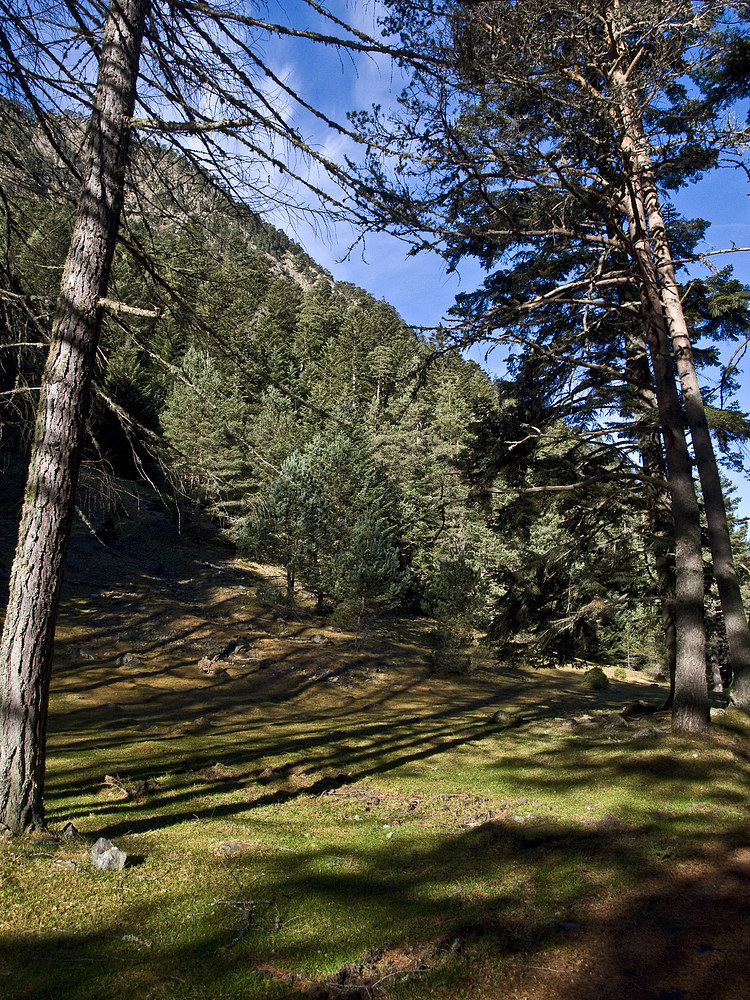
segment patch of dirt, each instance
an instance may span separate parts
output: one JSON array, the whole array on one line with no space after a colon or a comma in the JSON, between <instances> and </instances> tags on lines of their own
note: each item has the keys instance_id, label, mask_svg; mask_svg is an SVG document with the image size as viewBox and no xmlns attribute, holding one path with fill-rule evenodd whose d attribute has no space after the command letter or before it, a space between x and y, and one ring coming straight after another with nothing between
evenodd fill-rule
<instances>
[{"instance_id":1,"label":"patch of dirt","mask_svg":"<svg viewBox=\"0 0 750 1000\"><path fill-rule=\"evenodd\" d=\"M387 996L388 987L395 978L405 981L417 976L439 961L444 948L441 944L432 944L403 949L373 949L366 952L355 962L345 964L328 977L320 980L310 980L285 970L266 966L261 971L266 978L273 978L290 986L294 989L284 1000L372 1000L377 997Z\"/></svg>"},{"instance_id":2,"label":"patch of dirt","mask_svg":"<svg viewBox=\"0 0 750 1000\"><path fill-rule=\"evenodd\" d=\"M529 799L523 798L499 803L487 797L461 793L447 793L415 798L405 798L390 790L381 790L355 785L332 789L323 793L345 812L372 813L393 828L408 822L424 826L458 829L473 829L491 821L513 819L521 822L528 817Z\"/></svg>"}]
</instances>

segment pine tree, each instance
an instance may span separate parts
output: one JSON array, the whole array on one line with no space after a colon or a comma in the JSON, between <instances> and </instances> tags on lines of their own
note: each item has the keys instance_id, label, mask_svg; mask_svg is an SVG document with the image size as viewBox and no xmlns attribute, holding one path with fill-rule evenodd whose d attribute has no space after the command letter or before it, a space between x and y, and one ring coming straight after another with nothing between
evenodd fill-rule
<instances>
[{"instance_id":1,"label":"pine tree","mask_svg":"<svg viewBox=\"0 0 750 1000\"><path fill-rule=\"evenodd\" d=\"M204 189L262 196L254 170L259 158L275 170L287 172L323 202L342 203L296 170L301 158L315 160L344 191L353 183L348 170L314 150L293 125L293 116L282 116L270 103L263 87L268 79L305 113L319 114L309 102L282 83L262 59L262 36L293 36L347 51L390 53L390 49L328 14L318 2L303 4L341 36L262 21L252 3L221 6L151 0L112 0L106 12L99 2L52 3L30 0L22 6L0 0L0 76L4 84L0 114L19 102L38 125L57 157L60 169L81 192L67 262L63 275L43 381L19 540L0 650L0 684L2 691L0 762L0 821L14 833L42 826L45 735L54 631L85 430L89 391L105 307L126 313L135 306L108 299L110 272L118 236L133 135L165 136L204 181ZM71 157L48 123L63 101L67 115L87 115L83 158ZM173 191L179 190L170 160L158 142L141 142L139 149L153 158ZM1 136L10 162L27 184L29 163L11 146L16 136L11 130ZM136 239L129 246L156 280L159 268ZM157 194L139 179L131 188L131 199L147 203ZM349 126L321 116L332 128L351 136Z\"/></svg>"},{"instance_id":2,"label":"pine tree","mask_svg":"<svg viewBox=\"0 0 750 1000\"><path fill-rule=\"evenodd\" d=\"M283 462L279 476L256 502L256 511L240 522L236 535L240 550L254 559L280 561L286 572L286 602L292 608L295 603L295 589L298 577L303 576L308 585L315 588L320 576L321 541L324 536L331 513L328 498L320 492L319 484L313 476L309 457L301 452L295 452Z\"/></svg>"},{"instance_id":3,"label":"pine tree","mask_svg":"<svg viewBox=\"0 0 750 1000\"><path fill-rule=\"evenodd\" d=\"M687 327L673 268L675 233L663 204L663 189L685 183L716 163L718 135L700 102L689 97L683 81L703 52L721 5L622 0L573 6L554 0L531 3L392 3L387 29L400 32L403 42L430 49L446 61L444 83L421 73L403 97L401 126L374 121L371 134L382 142L396 134L404 143L404 154L392 181L379 161L371 163L371 188L382 189L380 222L412 234L418 246L442 239L451 263L473 254L491 271L481 295L468 304L461 330L465 340L517 341L539 351L540 361L567 363L568 378L581 386L600 359L593 357L613 313L638 316L648 351L668 474L675 541L679 667L673 719L676 727L701 730L706 724L702 567L699 514L684 423L687 413L706 498L711 505L710 534L727 609L727 624L737 637L733 659L738 679L745 669L744 638L748 637L721 522L720 499ZM615 380L621 380L625 350L620 346L619 365L608 364ZM674 383L673 359L680 369L682 396ZM540 327L555 346L537 340Z\"/></svg>"}]
</instances>

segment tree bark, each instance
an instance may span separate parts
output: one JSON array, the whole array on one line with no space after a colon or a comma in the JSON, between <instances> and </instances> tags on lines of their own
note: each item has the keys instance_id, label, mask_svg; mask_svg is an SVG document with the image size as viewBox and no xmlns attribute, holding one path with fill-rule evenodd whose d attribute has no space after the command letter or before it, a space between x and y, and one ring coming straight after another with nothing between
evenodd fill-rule
<instances>
[{"instance_id":1,"label":"tree bark","mask_svg":"<svg viewBox=\"0 0 750 1000\"><path fill-rule=\"evenodd\" d=\"M686 441L683 410L677 389L670 347L669 333L649 229L643 175L642 125L626 73L630 61L627 57L619 0L613 0L608 16L612 49L611 85L615 100L611 109L620 131L620 146L625 174L622 207L626 218L630 244L629 251L636 266L640 283L641 309L651 362L668 474L675 540L675 617L677 649L671 724L676 731L706 732L709 718L704 610L704 587L699 509L692 472L692 462Z\"/></svg>"},{"instance_id":2,"label":"tree bark","mask_svg":"<svg viewBox=\"0 0 750 1000\"><path fill-rule=\"evenodd\" d=\"M677 649L674 693L672 705L672 727L681 731L702 732L707 729L708 705L704 611L704 587L699 509L692 474L692 463L685 436L683 412L676 386L668 337L656 284L652 259L643 217L643 205L636 182L630 185L622 201L641 281L641 309L651 361L669 484L675 543L675 618ZM626 135L623 139L623 151L627 158L630 141Z\"/></svg>"},{"instance_id":3,"label":"tree bark","mask_svg":"<svg viewBox=\"0 0 750 1000\"><path fill-rule=\"evenodd\" d=\"M141 43L149 0L112 0L105 24L94 108L88 125L86 166L75 226L63 274L40 396L17 548L11 573L9 599L0 648L0 822L15 834L45 826L43 799L47 720L54 634L80 464L91 381L102 318L101 299L105 296L117 237L129 151Z\"/></svg>"},{"instance_id":4,"label":"tree bark","mask_svg":"<svg viewBox=\"0 0 750 1000\"><path fill-rule=\"evenodd\" d=\"M675 538L675 619L677 644L672 712L672 728L682 731L701 732L707 730L708 706L704 612L704 587L699 510L692 475L692 464L685 439L681 408L672 373L672 365L668 344L662 330L650 326L648 337L668 468Z\"/></svg>"},{"instance_id":5,"label":"tree bark","mask_svg":"<svg viewBox=\"0 0 750 1000\"><path fill-rule=\"evenodd\" d=\"M654 544L655 569L660 600L660 612L664 632L667 673L670 683L670 692L661 710L671 709L673 703L676 671L675 580L674 560L671 553L671 541L674 536L674 525L666 496L649 491L646 496ZM626 334L626 368L633 395L633 411L643 424L638 431L638 444L643 470L652 478L669 479L657 425L651 426L648 416L659 409L653 386L653 378L648 359L648 349L642 335Z\"/></svg>"},{"instance_id":6,"label":"tree bark","mask_svg":"<svg viewBox=\"0 0 750 1000\"><path fill-rule=\"evenodd\" d=\"M750 713L750 633L735 566L720 476L697 377L691 341L676 280L658 194L650 168L642 170L644 198L650 237L656 263L662 303L682 388L682 400L687 419L701 485L714 571L726 630L733 681L732 700L741 709Z\"/></svg>"},{"instance_id":7,"label":"tree bark","mask_svg":"<svg viewBox=\"0 0 750 1000\"><path fill-rule=\"evenodd\" d=\"M653 168L650 146L644 131L642 118L624 69L620 0L614 0L611 12L614 54L612 82L619 97L618 113L623 134L621 144L626 171L638 202L636 253L642 261L641 276L650 286L649 296L658 296L657 320L671 345L682 387L682 401L689 429L701 484L714 570L724 618L734 682L733 698L739 707L750 712L750 634L734 563L721 483L696 372L691 342L677 283Z\"/></svg>"}]
</instances>

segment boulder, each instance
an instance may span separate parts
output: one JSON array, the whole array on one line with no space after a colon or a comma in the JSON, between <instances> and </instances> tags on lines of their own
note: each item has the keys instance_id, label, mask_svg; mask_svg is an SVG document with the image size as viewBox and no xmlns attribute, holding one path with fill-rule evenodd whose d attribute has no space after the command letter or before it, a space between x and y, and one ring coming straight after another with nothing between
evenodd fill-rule
<instances>
[{"instance_id":1,"label":"boulder","mask_svg":"<svg viewBox=\"0 0 750 1000\"><path fill-rule=\"evenodd\" d=\"M142 664L140 657L130 652L128 652L119 656L116 661L117 665L126 669L136 670L141 668Z\"/></svg>"},{"instance_id":2,"label":"boulder","mask_svg":"<svg viewBox=\"0 0 750 1000\"><path fill-rule=\"evenodd\" d=\"M101 837L92 848L91 856L92 866L100 870L105 871L122 870L125 866L127 859L127 854L118 848L105 838Z\"/></svg>"},{"instance_id":3,"label":"boulder","mask_svg":"<svg viewBox=\"0 0 750 1000\"><path fill-rule=\"evenodd\" d=\"M201 716L194 720L185 724L181 728L181 730L186 733L196 733L205 731L211 727L211 721L205 716Z\"/></svg>"},{"instance_id":4,"label":"boulder","mask_svg":"<svg viewBox=\"0 0 750 1000\"><path fill-rule=\"evenodd\" d=\"M605 722L603 728L606 731L610 731L619 728L627 727L627 722L621 715L615 715L608 718Z\"/></svg>"},{"instance_id":5,"label":"boulder","mask_svg":"<svg viewBox=\"0 0 750 1000\"><path fill-rule=\"evenodd\" d=\"M646 740L653 737L658 738L664 736L663 732L653 727L646 726L636 730L629 738L630 742Z\"/></svg>"}]
</instances>

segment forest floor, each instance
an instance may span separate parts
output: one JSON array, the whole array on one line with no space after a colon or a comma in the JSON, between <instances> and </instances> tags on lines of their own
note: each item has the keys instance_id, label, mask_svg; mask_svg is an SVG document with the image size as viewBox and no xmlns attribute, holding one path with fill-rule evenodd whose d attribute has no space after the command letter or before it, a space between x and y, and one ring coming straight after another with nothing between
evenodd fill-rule
<instances>
[{"instance_id":1,"label":"forest floor","mask_svg":"<svg viewBox=\"0 0 750 1000\"><path fill-rule=\"evenodd\" d=\"M78 524L72 547L59 627L51 707L46 801L50 832L0 843L0 994L7 1000L201 1000L489 998L493 1000L750 1000L750 726L736 711L715 711L708 737L674 736L661 715L624 717L618 713L636 699L657 706L665 691L633 671L604 691L586 690L580 669L508 669L481 654L467 677L440 672L429 666L429 621L387 616L356 636L306 612L291 617L274 600L273 570L241 562L207 528L179 527L157 503L128 501L125 515L98 540ZM98 872L90 864L91 845L103 835L129 854L123 871ZM0 571L7 573L14 528L0 516Z\"/></svg>"}]
</instances>

